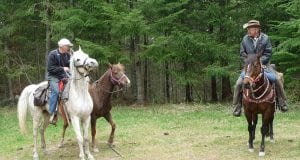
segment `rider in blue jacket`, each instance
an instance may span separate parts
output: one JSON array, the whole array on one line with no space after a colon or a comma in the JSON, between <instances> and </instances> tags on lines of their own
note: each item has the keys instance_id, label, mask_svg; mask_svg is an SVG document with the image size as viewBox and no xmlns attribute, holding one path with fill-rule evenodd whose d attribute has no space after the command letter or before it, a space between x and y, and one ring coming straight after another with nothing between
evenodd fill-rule
<instances>
[{"instance_id":1,"label":"rider in blue jacket","mask_svg":"<svg viewBox=\"0 0 300 160\"><path fill-rule=\"evenodd\" d=\"M275 89L276 91L278 104L282 111L284 112L288 110L285 93L284 92L283 85L281 81L275 71L270 66L270 61L272 54L272 46L269 37L265 34L260 31L260 26L261 28L260 22L256 20L250 20L248 23L244 24L244 28L247 28L247 32L248 34L243 37L240 48L240 57L242 61L243 65L248 54L256 54L262 51L263 51L261 58L261 62L264 68L265 68L265 72L264 73L267 77L272 83L275 83ZM235 86L233 100L233 104L235 108L233 114L235 116L240 116L241 114L242 100L242 82L245 75L244 71L243 70L237 81Z\"/></svg>"},{"instance_id":2,"label":"rider in blue jacket","mask_svg":"<svg viewBox=\"0 0 300 160\"><path fill-rule=\"evenodd\" d=\"M50 82L50 87L51 91L49 99L49 111L51 115L49 122L50 124L54 124L55 125L57 120L56 111L57 103L59 95L59 81L61 80L65 80L69 77L68 75L70 64L70 53L69 55L70 50L73 45L68 39L63 38L59 41L58 42L58 48L56 49L51 51L48 56L47 63L47 73L49 84Z\"/></svg>"}]
</instances>

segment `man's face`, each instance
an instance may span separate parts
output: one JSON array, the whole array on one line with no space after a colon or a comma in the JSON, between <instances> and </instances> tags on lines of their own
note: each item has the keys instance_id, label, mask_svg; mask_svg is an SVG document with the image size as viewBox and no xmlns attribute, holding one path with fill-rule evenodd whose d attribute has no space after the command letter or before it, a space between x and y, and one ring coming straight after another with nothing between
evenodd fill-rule
<instances>
[{"instance_id":1,"label":"man's face","mask_svg":"<svg viewBox=\"0 0 300 160\"><path fill-rule=\"evenodd\" d=\"M60 47L61 48L61 52L64 53L69 53L70 51L70 49L71 47L67 45Z\"/></svg>"},{"instance_id":2,"label":"man's face","mask_svg":"<svg viewBox=\"0 0 300 160\"><path fill-rule=\"evenodd\" d=\"M259 28L257 27L250 27L247 29L248 35L248 36L253 37L257 37L259 34Z\"/></svg>"}]
</instances>

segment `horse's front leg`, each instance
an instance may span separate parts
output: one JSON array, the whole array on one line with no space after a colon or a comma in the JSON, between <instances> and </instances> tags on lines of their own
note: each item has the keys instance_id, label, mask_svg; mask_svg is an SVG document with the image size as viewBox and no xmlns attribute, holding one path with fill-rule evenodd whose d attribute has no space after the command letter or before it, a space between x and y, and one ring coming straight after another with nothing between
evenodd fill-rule
<instances>
[{"instance_id":1,"label":"horse's front leg","mask_svg":"<svg viewBox=\"0 0 300 160\"><path fill-rule=\"evenodd\" d=\"M87 117L85 121L84 119L83 126L83 137L84 151L88 158L88 160L94 160L94 158L91 154L89 148L88 132L91 119L91 118L89 115L88 118Z\"/></svg>"},{"instance_id":2,"label":"horse's front leg","mask_svg":"<svg viewBox=\"0 0 300 160\"><path fill-rule=\"evenodd\" d=\"M98 146L97 148L95 141L96 129L96 127L97 117L92 115L91 116L91 128L92 142L92 148L93 152L99 152Z\"/></svg>"},{"instance_id":3,"label":"horse's front leg","mask_svg":"<svg viewBox=\"0 0 300 160\"><path fill-rule=\"evenodd\" d=\"M109 111L109 113L104 116L104 117L106 120L106 121L110 123L111 127L111 131L110 136L108 142L108 143L111 147L115 145L113 144L114 140L114 134L116 127L116 126L112 119L111 113Z\"/></svg>"},{"instance_id":4,"label":"horse's front leg","mask_svg":"<svg viewBox=\"0 0 300 160\"><path fill-rule=\"evenodd\" d=\"M83 138L81 134L80 124L80 120L79 117L75 116L72 116L71 119L72 125L75 132L79 147L80 151L79 156L81 160L85 160L85 156L83 148Z\"/></svg>"},{"instance_id":5,"label":"horse's front leg","mask_svg":"<svg viewBox=\"0 0 300 160\"><path fill-rule=\"evenodd\" d=\"M267 133L269 129L269 119L265 118L268 116L263 115L262 118L262 122L261 133L262 137L261 142L259 154L259 156L264 156L265 154L265 138Z\"/></svg>"},{"instance_id":6,"label":"horse's front leg","mask_svg":"<svg viewBox=\"0 0 300 160\"><path fill-rule=\"evenodd\" d=\"M248 145L248 149L250 152L254 152L253 139L254 141L253 132L254 127L252 117L250 113L250 116L247 112L246 115L246 116L248 124L248 130L249 134Z\"/></svg>"}]
</instances>

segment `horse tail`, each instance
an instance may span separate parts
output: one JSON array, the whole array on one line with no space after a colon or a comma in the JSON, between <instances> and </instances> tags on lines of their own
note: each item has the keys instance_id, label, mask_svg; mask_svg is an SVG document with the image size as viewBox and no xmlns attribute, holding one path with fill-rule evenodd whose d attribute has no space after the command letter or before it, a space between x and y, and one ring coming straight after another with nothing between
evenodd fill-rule
<instances>
[{"instance_id":1,"label":"horse tail","mask_svg":"<svg viewBox=\"0 0 300 160\"><path fill-rule=\"evenodd\" d=\"M18 110L18 117L20 130L22 134L27 134L26 121L27 111L29 104L29 97L32 92L32 89L33 85L28 85L30 86L25 87L22 92L19 98L17 106Z\"/></svg>"}]
</instances>

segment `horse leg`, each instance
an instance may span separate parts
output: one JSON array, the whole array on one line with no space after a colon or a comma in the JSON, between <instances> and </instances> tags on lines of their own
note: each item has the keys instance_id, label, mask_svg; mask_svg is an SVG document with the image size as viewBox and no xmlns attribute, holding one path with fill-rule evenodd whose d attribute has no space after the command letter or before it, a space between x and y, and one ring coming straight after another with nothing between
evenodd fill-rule
<instances>
[{"instance_id":1,"label":"horse leg","mask_svg":"<svg viewBox=\"0 0 300 160\"><path fill-rule=\"evenodd\" d=\"M37 150L37 145L38 131L40 126L41 116L40 110L39 112L36 108L35 109L34 107L33 116L33 133L34 143L33 154L33 158L34 160L38 160L39 158Z\"/></svg>"},{"instance_id":2,"label":"horse leg","mask_svg":"<svg viewBox=\"0 0 300 160\"><path fill-rule=\"evenodd\" d=\"M110 146L114 146L113 141L114 143L114 134L116 126L112 119L111 113L109 111L109 113L104 116L104 117L106 120L106 121L110 123L111 127L111 131L110 136L108 142L108 143Z\"/></svg>"},{"instance_id":3,"label":"horse leg","mask_svg":"<svg viewBox=\"0 0 300 160\"><path fill-rule=\"evenodd\" d=\"M68 123L67 116L66 118L66 113L62 105L63 105L62 102L59 106L59 110L61 114L64 121L63 129L61 142L60 143L58 147L61 148L64 146L64 140L65 132L69 124Z\"/></svg>"},{"instance_id":4,"label":"horse leg","mask_svg":"<svg viewBox=\"0 0 300 160\"><path fill-rule=\"evenodd\" d=\"M272 143L275 143L273 132L273 125L274 115L273 115L270 120L269 126L269 130L270 140Z\"/></svg>"},{"instance_id":5,"label":"horse leg","mask_svg":"<svg viewBox=\"0 0 300 160\"><path fill-rule=\"evenodd\" d=\"M252 117L253 121L253 125L252 136L254 142L255 139L256 125L257 125L258 119L258 114L253 115L253 119Z\"/></svg>"},{"instance_id":6,"label":"horse leg","mask_svg":"<svg viewBox=\"0 0 300 160\"><path fill-rule=\"evenodd\" d=\"M44 120L41 125L40 127L41 143L41 147L44 151L44 154L47 154L46 147L45 138L45 134L44 134L46 129L49 124L49 120L50 116L48 113L44 112L43 111L43 116Z\"/></svg>"},{"instance_id":7,"label":"horse leg","mask_svg":"<svg viewBox=\"0 0 300 160\"><path fill-rule=\"evenodd\" d=\"M253 128L254 130L253 124L252 115L249 113L245 111L246 119L247 117L248 127L249 136L248 143L248 149L250 152L254 152L253 141Z\"/></svg>"},{"instance_id":8,"label":"horse leg","mask_svg":"<svg viewBox=\"0 0 300 160\"><path fill-rule=\"evenodd\" d=\"M64 146L64 140L65 132L68 126L68 123L66 119L64 119L63 130L62 134L62 138L58 147L61 148Z\"/></svg>"},{"instance_id":9,"label":"horse leg","mask_svg":"<svg viewBox=\"0 0 300 160\"><path fill-rule=\"evenodd\" d=\"M91 116L91 127L92 141L92 148L93 152L99 152L99 150L95 143L96 128L96 124L97 120L96 116Z\"/></svg>"},{"instance_id":10,"label":"horse leg","mask_svg":"<svg viewBox=\"0 0 300 160\"><path fill-rule=\"evenodd\" d=\"M94 158L91 154L89 148L88 132L91 119L91 118L89 115L88 117L85 121L84 119L83 126L83 139L84 151L88 158L88 160L94 160Z\"/></svg>"},{"instance_id":11,"label":"horse leg","mask_svg":"<svg viewBox=\"0 0 300 160\"><path fill-rule=\"evenodd\" d=\"M269 122L268 115L267 117L265 112L262 116L262 123L261 132L262 138L260 148L259 156L264 156L265 154L265 141L266 133L268 132L269 128Z\"/></svg>"},{"instance_id":12,"label":"horse leg","mask_svg":"<svg viewBox=\"0 0 300 160\"><path fill-rule=\"evenodd\" d=\"M80 123L80 119L76 116L72 116L71 118L71 122L74 130L75 132L79 147L80 151L80 152L79 156L81 160L85 160L85 157L83 149L83 138L81 134Z\"/></svg>"}]
</instances>

